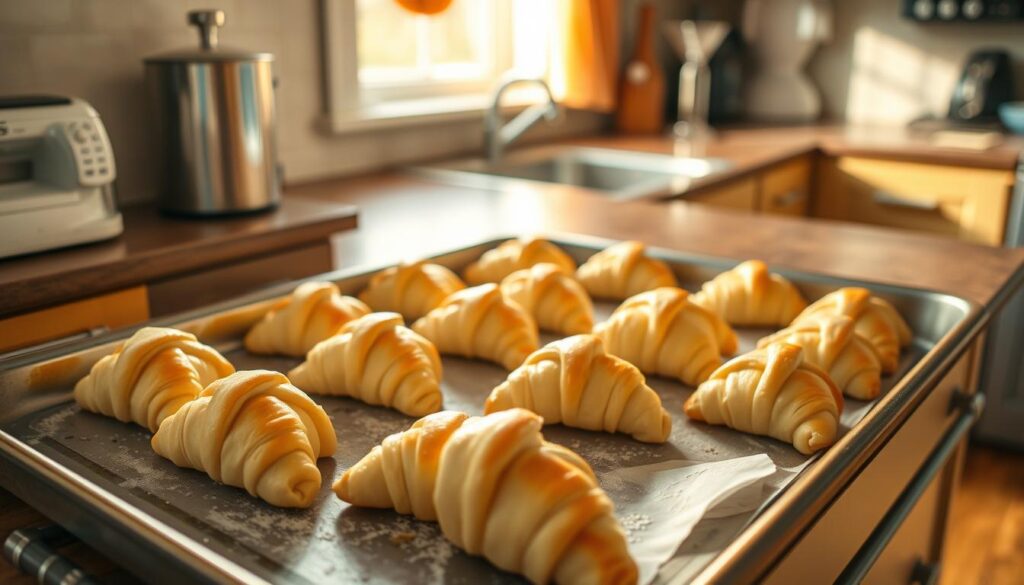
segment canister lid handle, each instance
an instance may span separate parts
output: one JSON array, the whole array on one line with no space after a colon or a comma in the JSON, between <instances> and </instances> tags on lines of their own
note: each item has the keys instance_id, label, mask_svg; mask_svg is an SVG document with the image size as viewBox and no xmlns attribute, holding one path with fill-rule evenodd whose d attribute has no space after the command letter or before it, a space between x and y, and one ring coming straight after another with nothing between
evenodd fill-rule
<instances>
[{"instance_id":1,"label":"canister lid handle","mask_svg":"<svg viewBox=\"0 0 1024 585\"><path fill-rule=\"evenodd\" d=\"M218 45L218 29L226 24L226 17L224 11L220 10L195 10L187 12L188 24L198 27L200 35L201 48L205 50L215 49Z\"/></svg>"}]
</instances>

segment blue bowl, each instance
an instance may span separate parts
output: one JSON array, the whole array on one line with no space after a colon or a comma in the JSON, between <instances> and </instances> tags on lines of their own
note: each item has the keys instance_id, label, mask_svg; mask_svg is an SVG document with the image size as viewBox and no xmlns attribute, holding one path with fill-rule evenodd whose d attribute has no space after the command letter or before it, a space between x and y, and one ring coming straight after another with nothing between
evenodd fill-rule
<instances>
[{"instance_id":1,"label":"blue bowl","mask_svg":"<svg viewBox=\"0 0 1024 585\"><path fill-rule=\"evenodd\" d=\"M1019 101L1017 102L1008 102L1004 103L999 106L999 115L1002 122L1009 130L1016 134L1020 134L1024 135L1024 102Z\"/></svg>"}]
</instances>

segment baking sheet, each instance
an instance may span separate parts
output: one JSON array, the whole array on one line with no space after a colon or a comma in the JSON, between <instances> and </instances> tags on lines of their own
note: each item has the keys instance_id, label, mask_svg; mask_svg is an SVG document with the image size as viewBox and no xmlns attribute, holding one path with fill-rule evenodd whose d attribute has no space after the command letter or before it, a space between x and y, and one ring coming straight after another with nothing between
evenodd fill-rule
<instances>
[{"instance_id":1,"label":"baking sheet","mask_svg":"<svg viewBox=\"0 0 1024 585\"><path fill-rule=\"evenodd\" d=\"M241 489L214 484L204 473L179 468L152 453L146 430L62 404L16 421L5 429L62 463L95 479L101 486L253 572L274 580L299 583L344 582L507 583L522 580L452 547L434 525L388 511L351 508L330 493L329 483L388 435L405 429L415 420L388 409L370 406L350 399L313 396L329 413L340 436L336 457L318 462L326 482L310 510L279 510L252 498ZM775 494L812 460L782 442L688 421L681 406L692 390L673 380L648 377L673 419L672 436L663 446L640 443L625 436L571 429L557 425L545 427L545 436L578 452L591 464L617 508L617 513L633 544L659 541L659 555L668 546L672 573L696 573L746 524L756 509ZM444 407L480 414L487 394L508 375L503 369L488 363L444 356ZM658 515L657 500L665 511L692 497L689 510L707 510L722 494L730 475L750 474L752 487L731 503L731 515L678 522L680 514ZM301 360L249 355L235 344L219 347L238 370L264 368L286 372ZM887 391L928 348L919 342L905 351L898 374L882 379ZM844 432L866 413L871 404L848 399L843 415ZM739 329L741 351L748 351L769 329ZM598 321L608 316L615 305L596 303ZM659 489L636 488L651 485L666 469L671 471ZM764 482L756 481L765 475L765 456L776 471ZM703 477L708 481L692 491L685 489ZM702 474L691 473L698 464L706 464ZM694 537L677 546L693 528Z\"/></svg>"}]
</instances>

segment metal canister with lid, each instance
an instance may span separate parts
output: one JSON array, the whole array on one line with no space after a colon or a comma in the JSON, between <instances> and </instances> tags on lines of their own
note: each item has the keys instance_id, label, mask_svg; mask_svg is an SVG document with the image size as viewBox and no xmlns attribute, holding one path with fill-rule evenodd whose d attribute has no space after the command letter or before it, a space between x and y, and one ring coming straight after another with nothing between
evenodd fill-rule
<instances>
[{"instance_id":1,"label":"metal canister with lid","mask_svg":"<svg viewBox=\"0 0 1024 585\"><path fill-rule=\"evenodd\" d=\"M163 147L160 207L167 212L192 215L219 215L264 210L276 206L280 199L280 180L276 162L277 156L273 64L273 54L232 49L218 45L218 31L226 22L225 13L219 9L188 12L188 23L199 28L201 45L198 49L186 49L145 58L145 72Z\"/></svg>"}]
</instances>

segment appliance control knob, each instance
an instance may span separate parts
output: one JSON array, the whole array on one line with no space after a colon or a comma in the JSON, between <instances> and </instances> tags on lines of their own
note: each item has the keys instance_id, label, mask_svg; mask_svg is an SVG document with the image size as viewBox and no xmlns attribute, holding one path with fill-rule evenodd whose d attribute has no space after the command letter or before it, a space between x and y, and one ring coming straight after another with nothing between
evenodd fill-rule
<instances>
[{"instance_id":1,"label":"appliance control knob","mask_svg":"<svg viewBox=\"0 0 1024 585\"><path fill-rule=\"evenodd\" d=\"M979 19L983 14L984 6L982 0L966 0L963 5L962 8L963 15L968 19L975 20Z\"/></svg>"},{"instance_id":2,"label":"appliance control knob","mask_svg":"<svg viewBox=\"0 0 1024 585\"><path fill-rule=\"evenodd\" d=\"M937 6L937 12L939 17L944 20L952 20L957 16L958 10L958 2L955 0L940 0Z\"/></svg>"},{"instance_id":3,"label":"appliance control knob","mask_svg":"<svg viewBox=\"0 0 1024 585\"><path fill-rule=\"evenodd\" d=\"M932 18L934 14L934 0L916 0L913 5L913 11L916 18L923 20L928 20Z\"/></svg>"}]
</instances>

